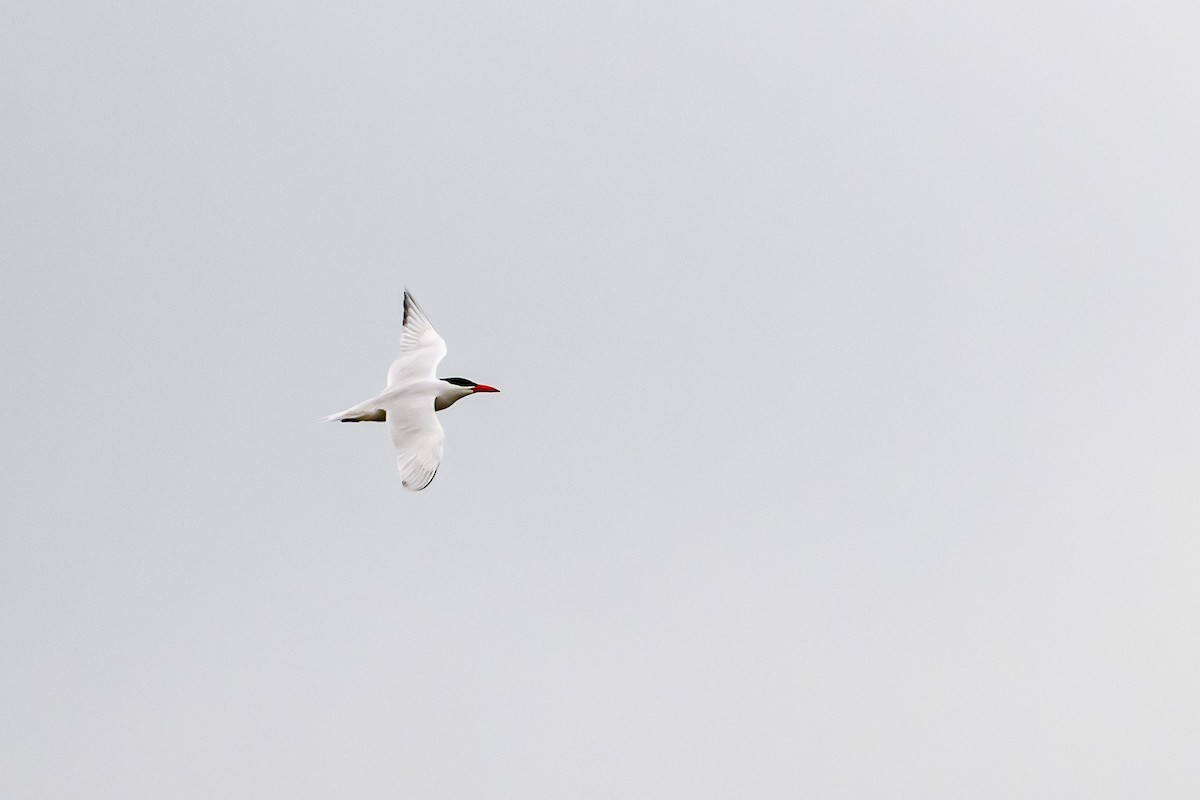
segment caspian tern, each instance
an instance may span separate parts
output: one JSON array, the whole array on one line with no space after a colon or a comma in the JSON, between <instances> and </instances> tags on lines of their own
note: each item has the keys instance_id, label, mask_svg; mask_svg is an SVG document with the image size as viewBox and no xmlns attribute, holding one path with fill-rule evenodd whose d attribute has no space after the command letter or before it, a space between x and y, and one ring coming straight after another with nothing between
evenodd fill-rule
<instances>
[{"instance_id":1,"label":"caspian tern","mask_svg":"<svg viewBox=\"0 0 1200 800\"><path fill-rule=\"evenodd\" d=\"M426 488L436 475L443 453L444 432L434 413L449 407L463 397L480 392L499 392L496 388L458 377L435 378L435 369L447 352L446 344L409 292L405 289L403 305L403 324L400 353L389 369L387 389L381 394L339 413L324 417L322 421L358 422L365 421L387 421L396 451L397 465L405 488L417 491Z\"/></svg>"}]
</instances>

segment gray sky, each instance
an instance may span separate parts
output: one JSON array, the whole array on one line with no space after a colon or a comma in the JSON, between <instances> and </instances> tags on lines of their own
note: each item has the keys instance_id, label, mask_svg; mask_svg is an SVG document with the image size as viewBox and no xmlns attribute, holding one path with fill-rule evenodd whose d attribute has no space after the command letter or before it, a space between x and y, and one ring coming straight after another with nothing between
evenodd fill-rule
<instances>
[{"instance_id":1,"label":"gray sky","mask_svg":"<svg viewBox=\"0 0 1200 800\"><path fill-rule=\"evenodd\" d=\"M0 794L5 798L224 798L1194 798L1200 787L1200 491L1200 106L1200 15L1194 3L603 3L8 4L0 14L0 233L3 406L0 422ZM397 346L401 288L412 288L451 348L442 370L502 388L445 412L446 460L429 491L402 491L384 427L315 421L378 392Z\"/></svg>"}]
</instances>

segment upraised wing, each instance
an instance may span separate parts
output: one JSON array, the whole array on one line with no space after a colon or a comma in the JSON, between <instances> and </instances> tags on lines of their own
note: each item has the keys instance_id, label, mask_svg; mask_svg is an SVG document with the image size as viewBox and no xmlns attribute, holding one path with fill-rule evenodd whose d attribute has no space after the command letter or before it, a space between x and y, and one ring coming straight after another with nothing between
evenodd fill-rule
<instances>
[{"instance_id":1,"label":"upraised wing","mask_svg":"<svg viewBox=\"0 0 1200 800\"><path fill-rule=\"evenodd\" d=\"M436 368L447 352L446 344L410 293L405 289L403 305L403 326L401 338L400 353L391 366L388 375L388 387L395 386L436 377Z\"/></svg>"},{"instance_id":2,"label":"upraised wing","mask_svg":"<svg viewBox=\"0 0 1200 800\"><path fill-rule=\"evenodd\" d=\"M395 404L388 408L387 421L396 451L397 466L405 488L418 491L428 486L435 476L443 454L444 431L435 416L433 400L429 395L401 396Z\"/></svg>"}]
</instances>

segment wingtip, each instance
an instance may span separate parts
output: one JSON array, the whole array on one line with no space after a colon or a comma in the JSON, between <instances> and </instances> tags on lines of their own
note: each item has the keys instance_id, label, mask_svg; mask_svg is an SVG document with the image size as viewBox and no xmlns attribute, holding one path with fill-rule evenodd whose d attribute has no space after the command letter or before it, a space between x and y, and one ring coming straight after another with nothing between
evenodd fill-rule
<instances>
[{"instance_id":1,"label":"wingtip","mask_svg":"<svg viewBox=\"0 0 1200 800\"><path fill-rule=\"evenodd\" d=\"M419 307L408 289L404 287L403 294L403 301L402 305L403 309L403 315L402 324L407 324L411 311L414 307L419 309Z\"/></svg>"},{"instance_id":2,"label":"wingtip","mask_svg":"<svg viewBox=\"0 0 1200 800\"><path fill-rule=\"evenodd\" d=\"M409 290L405 287L403 298L403 314L402 325L407 325L411 316L415 314L423 318L428 322L428 317Z\"/></svg>"}]
</instances>

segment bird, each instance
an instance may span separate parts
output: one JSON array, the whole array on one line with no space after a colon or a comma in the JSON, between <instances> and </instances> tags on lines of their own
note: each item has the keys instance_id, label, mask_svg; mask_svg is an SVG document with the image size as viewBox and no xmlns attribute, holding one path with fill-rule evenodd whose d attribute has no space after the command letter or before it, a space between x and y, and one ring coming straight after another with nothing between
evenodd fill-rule
<instances>
[{"instance_id":1,"label":"bird","mask_svg":"<svg viewBox=\"0 0 1200 800\"><path fill-rule=\"evenodd\" d=\"M389 368L386 390L379 395L338 413L323 417L320 421L361 422L387 422L396 454L396 460L403 488L414 491L425 489L435 477L443 455L444 430L434 414L473 394L500 392L496 388L461 377L437 378L435 370L447 351L446 344L410 292L405 288L403 299L403 315L400 353Z\"/></svg>"}]
</instances>

